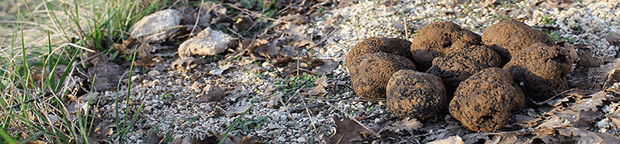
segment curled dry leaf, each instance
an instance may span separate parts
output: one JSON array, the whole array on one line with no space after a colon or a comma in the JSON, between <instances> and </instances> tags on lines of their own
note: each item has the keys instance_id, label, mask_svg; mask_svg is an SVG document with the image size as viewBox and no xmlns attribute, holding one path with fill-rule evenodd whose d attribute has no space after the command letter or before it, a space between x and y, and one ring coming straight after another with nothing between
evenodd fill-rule
<instances>
[{"instance_id":1,"label":"curled dry leaf","mask_svg":"<svg viewBox=\"0 0 620 144\"><path fill-rule=\"evenodd\" d=\"M297 14L290 14L292 15L288 15L284 17L281 17L279 20L290 22L292 22L298 25L304 24L309 22L309 21L308 17L303 15Z\"/></svg>"},{"instance_id":2,"label":"curled dry leaf","mask_svg":"<svg viewBox=\"0 0 620 144\"><path fill-rule=\"evenodd\" d=\"M620 44L620 34L614 33L610 33L612 34L607 34L602 36L605 40L611 44L617 45Z\"/></svg>"},{"instance_id":3,"label":"curled dry leaf","mask_svg":"<svg viewBox=\"0 0 620 144\"><path fill-rule=\"evenodd\" d=\"M408 131L417 130L423 126L422 122L421 124L417 119L411 119L408 117L406 117L406 118L400 121L394 123L390 126L388 126L382 129L380 133L382 133L387 130L388 131L399 132L404 130Z\"/></svg>"},{"instance_id":4,"label":"curled dry leaf","mask_svg":"<svg viewBox=\"0 0 620 144\"><path fill-rule=\"evenodd\" d=\"M599 58L594 55L593 54L592 52L588 51L581 51L577 52L579 56L578 55L579 59L575 62L578 66L590 68L591 67L597 67L601 65L603 61Z\"/></svg>"},{"instance_id":5,"label":"curled dry leaf","mask_svg":"<svg viewBox=\"0 0 620 144\"><path fill-rule=\"evenodd\" d=\"M333 120L336 127L336 132L330 137L326 136L328 135L323 135L323 139L326 144L341 144L352 143L355 141L359 141L363 140L362 134L363 135L370 135L374 134L374 133L370 131L359 123L347 117L343 117L342 119L336 115L334 115Z\"/></svg>"},{"instance_id":6,"label":"curled dry leaf","mask_svg":"<svg viewBox=\"0 0 620 144\"><path fill-rule=\"evenodd\" d=\"M306 91L306 95L318 95L327 93L327 90L324 88L328 86L327 82L327 78L324 74L321 78L315 81L316 86L312 88L308 88L310 89L307 93Z\"/></svg>"},{"instance_id":7,"label":"curled dry leaf","mask_svg":"<svg viewBox=\"0 0 620 144\"><path fill-rule=\"evenodd\" d=\"M337 68L340 64L340 61L330 61L332 60L325 62L324 63L322 66L317 66L317 67L313 69L313 73L314 72L320 75L327 75L331 74L333 69Z\"/></svg>"},{"instance_id":8,"label":"curled dry leaf","mask_svg":"<svg viewBox=\"0 0 620 144\"><path fill-rule=\"evenodd\" d=\"M205 94L203 93L199 101L215 102L220 101L225 98L226 92L219 87L217 85L209 90L207 94Z\"/></svg>"},{"instance_id":9,"label":"curled dry leaf","mask_svg":"<svg viewBox=\"0 0 620 144\"><path fill-rule=\"evenodd\" d=\"M613 62L613 66L608 70L606 75L605 78L605 82L603 86L603 89L609 88L612 84L620 81L620 59L615 59Z\"/></svg>"},{"instance_id":10,"label":"curled dry leaf","mask_svg":"<svg viewBox=\"0 0 620 144\"><path fill-rule=\"evenodd\" d=\"M589 126L591 122L598 118L599 118L603 115L601 112L595 111L580 111L566 110L562 110L564 111L556 112L555 115L561 118L569 121L571 126L576 127L585 127Z\"/></svg>"},{"instance_id":11,"label":"curled dry leaf","mask_svg":"<svg viewBox=\"0 0 620 144\"><path fill-rule=\"evenodd\" d=\"M445 139L435 141L428 143L431 144L464 144L464 143L460 136L452 136L450 137L449 137Z\"/></svg>"},{"instance_id":12,"label":"curled dry leaf","mask_svg":"<svg viewBox=\"0 0 620 144\"><path fill-rule=\"evenodd\" d=\"M247 104L245 105L240 106L232 108L231 108L226 111L226 115L230 117L236 115L243 113L244 111L251 107L251 105Z\"/></svg>"},{"instance_id":13,"label":"curled dry leaf","mask_svg":"<svg viewBox=\"0 0 620 144\"><path fill-rule=\"evenodd\" d=\"M115 123L111 122L103 121L105 122L101 122L93 129L92 130L89 135L89 139L94 140L102 140L106 139L113 134L114 134L114 128L116 127Z\"/></svg>"},{"instance_id":14,"label":"curled dry leaf","mask_svg":"<svg viewBox=\"0 0 620 144\"><path fill-rule=\"evenodd\" d=\"M552 118L546 121L537 127L537 129L553 129L564 128L570 126L570 121L556 117L552 117Z\"/></svg>"},{"instance_id":15,"label":"curled dry leaf","mask_svg":"<svg viewBox=\"0 0 620 144\"><path fill-rule=\"evenodd\" d=\"M211 70L209 73L213 75L222 76L222 74L230 68L233 66L230 64L226 64L228 65L223 65L218 68Z\"/></svg>"},{"instance_id":16,"label":"curled dry leaf","mask_svg":"<svg viewBox=\"0 0 620 144\"><path fill-rule=\"evenodd\" d=\"M96 65L95 66L88 69L88 74L89 78L88 79L91 84L91 86L93 86L95 91L103 91L110 90L118 83L123 72L119 65L116 64L111 62L101 62Z\"/></svg>"},{"instance_id":17,"label":"curled dry leaf","mask_svg":"<svg viewBox=\"0 0 620 144\"><path fill-rule=\"evenodd\" d=\"M603 91L601 91L591 95L592 96L591 98L583 99L577 101L574 106L573 106L569 108L575 111L597 111L598 109L597 107L602 105L604 103L602 102L608 99L608 98L607 94Z\"/></svg>"}]
</instances>

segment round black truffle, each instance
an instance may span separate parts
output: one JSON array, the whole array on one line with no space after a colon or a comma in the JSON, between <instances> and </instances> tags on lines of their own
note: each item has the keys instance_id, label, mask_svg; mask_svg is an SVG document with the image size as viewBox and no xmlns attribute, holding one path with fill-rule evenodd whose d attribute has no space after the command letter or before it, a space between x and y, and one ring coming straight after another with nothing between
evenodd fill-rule
<instances>
[{"instance_id":1,"label":"round black truffle","mask_svg":"<svg viewBox=\"0 0 620 144\"><path fill-rule=\"evenodd\" d=\"M497 23L487 28L482 35L482 41L485 45L489 45L494 49L507 60L510 60L512 56L522 49L527 47L535 43L539 43L540 42L550 46L554 44L554 40L550 38L544 33L542 31L536 30L525 24L521 22L512 20L506 20Z\"/></svg>"},{"instance_id":2,"label":"round black truffle","mask_svg":"<svg viewBox=\"0 0 620 144\"><path fill-rule=\"evenodd\" d=\"M455 54L451 56L434 58L432 67L426 72L440 77L443 81L448 92L449 98L451 96L458 86L460 82L468 78L472 75L484 69L491 67L500 67L502 62L500 55L493 50L487 46L481 45L476 45L466 49L464 49Z\"/></svg>"},{"instance_id":3,"label":"round black truffle","mask_svg":"<svg viewBox=\"0 0 620 144\"><path fill-rule=\"evenodd\" d=\"M423 120L428 118L435 117L438 112L446 107L448 101L446 95L446 91L439 77L433 75L412 70L400 70L392 75L387 86L387 99L386 99L389 112L400 118L408 117L415 118L419 120Z\"/></svg>"},{"instance_id":4,"label":"round black truffle","mask_svg":"<svg viewBox=\"0 0 620 144\"><path fill-rule=\"evenodd\" d=\"M431 67L433 59L436 57L441 57L457 53L459 51L472 45L481 45L481 37L471 31L462 28L456 24L449 22L438 22L436 23L432 23L425 26L418 30L411 45L410 50L412 54L414 63L417 64L418 68L422 70L425 70Z\"/></svg>"},{"instance_id":5,"label":"round black truffle","mask_svg":"<svg viewBox=\"0 0 620 144\"><path fill-rule=\"evenodd\" d=\"M389 80L393 73L397 72L399 70L406 69L415 70L415 65L409 60L407 58L392 54L381 52L376 53L371 53L360 56L357 60L355 60L352 64L357 66L357 70L351 73L351 78L352 86L356 94L363 99L384 98L386 97L386 87Z\"/></svg>"},{"instance_id":6,"label":"round black truffle","mask_svg":"<svg viewBox=\"0 0 620 144\"><path fill-rule=\"evenodd\" d=\"M383 52L397 55L411 59L411 54L409 51L409 47L412 43L405 39L393 38L386 38L370 37L361 42L357 43L354 47L349 50L346 56L345 63L346 61L346 66L349 70L350 73L353 73L355 69L354 70L355 65L350 64L362 55L369 53Z\"/></svg>"},{"instance_id":7,"label":"round black truffle","mask_svg":"<svg viewBox=\"0 0 620 144\"><path fill-rule=\"evenodd\" d=\"M522 92L512 80L510 74L504 70L499 68L487 68L477 73L460 83L453 98L450 103L449 107L449 111L452 116L463 124L467 128L473 131L491 131L496 130L506 125L512 114L511 111L524 105L524 96Z\"/></svg>"},{"instance_id":8,"label":"round black truffle","mask_svg":"<svg viewBox=\"0 0 620 144\"><path fill-rule=\"evenodd\" d=\"M557 46L548 46L543 43L536 43L515 54L513 58L505 65L503 69L509 72L516 83L520 85L521 88L528 98L537 101L543 101L563 91L568 89L567 76L571 69L571 65L574 60L569 56L569 52Z\"/></svg>"}]
</instances>

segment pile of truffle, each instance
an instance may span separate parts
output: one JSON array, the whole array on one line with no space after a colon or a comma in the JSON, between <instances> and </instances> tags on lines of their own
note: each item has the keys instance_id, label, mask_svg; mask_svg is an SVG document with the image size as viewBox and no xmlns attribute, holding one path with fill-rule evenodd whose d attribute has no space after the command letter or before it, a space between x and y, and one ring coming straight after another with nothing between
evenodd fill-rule
<instances>
[{"instance_id":1,"label":"pile of truffle","mask_svg":"<svg viewBox=\"0 0 620 144\"><path fill-rule=\"evenodd\" d=\"M357 44L347 53L346 66L349 70L354 91L360 98L367 99L386 98L389 111L397 117L410 117L422 120L435 117L443 112L447 111L467 128L473 131L492 131L504 127L512 115L512 111L524 105L527 99L535 101L545 101L556 94L568 89L567 76L576 57L576 52L571 48L558 45L544 33L518 21L502 21L486 29L484 33L480 36L451 22L440 22L430 24L419 29L412 42L403 39L391 38L369 38Z\"/></svg>"}]
</instances>

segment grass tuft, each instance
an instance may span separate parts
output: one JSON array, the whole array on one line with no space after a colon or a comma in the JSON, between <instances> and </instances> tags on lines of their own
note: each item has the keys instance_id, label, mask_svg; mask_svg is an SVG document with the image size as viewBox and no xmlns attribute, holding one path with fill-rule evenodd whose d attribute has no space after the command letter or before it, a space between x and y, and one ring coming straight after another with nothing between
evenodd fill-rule
<instances>
[{"instance_id":1,"label":"grass tuft","mask_svg":"<svg viewBox=\"0 0 620 144\"><path fill-rule=\"evenodd\" d=\"M114 54L112 46L128 37L128 31L132 24L144 16L171 4L173 0L122 0L100 1L64 0L35 0L11 1L6 2L19 8L0 11L0 16L7 16L0 20L0 62L0 120L2 121L0 131L0 143L44 142L49 143L98 143L99 139L92 139L90 135L93 130L97 119L98 99L91 99L92 88L84 95L78 95L77 90L78 79L75 75L88 68L88 63L84 53L97 51L103 52L108 56ZM108 142L115 141L123 142L127 133L130 132L136 122L141 106L136 114L130 115L126 105L124 115L117 115L117 128L110 138L103 139ZM80 96L88 96L86 101L75 101L73 105L71 99ZM119 93L119 98L129 96L130 88L124 93ZM131 57L132 69L136 54L124 57Z\"/></svg>"}]
</instances>

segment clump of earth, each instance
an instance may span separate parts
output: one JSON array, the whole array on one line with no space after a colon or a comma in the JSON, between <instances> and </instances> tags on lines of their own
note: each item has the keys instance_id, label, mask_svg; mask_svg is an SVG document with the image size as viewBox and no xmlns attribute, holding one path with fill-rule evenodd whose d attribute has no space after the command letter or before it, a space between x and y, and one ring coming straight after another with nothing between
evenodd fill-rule
<instances>
[{"instance_id":1,"label":"clump of earth","mask_svg":"<svg viewBox=\"0 0 620 144\"><path fill-rule=\"evenodd\" d=\"M347 54L347 67L349 67L352 84L356 94L363 99L387 98L387 106L390 113L401 118L409 117L424 120L446 111L449 103L449 113L471 131L492 131L500 129L507 124L512 115L513 110L524 105L527 100L544 101L568 89L567 75L571 70L572 63L577 59L575 50L570 47L556 46L553 40L541 31L536 30L521 22L506 20L491 26L484 32L482 37L451 22L441 22L431 23L419 29L412 42L400 39L382 38L370 38L359 43ZM404 52L403 46L410 43L410 54ZM415 71L415 64L421 72Z\"/></svg>"}]
</instances>

